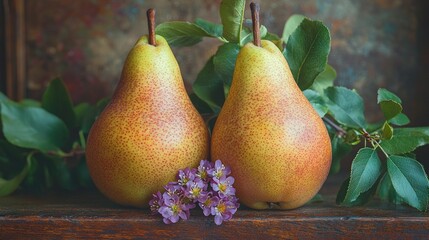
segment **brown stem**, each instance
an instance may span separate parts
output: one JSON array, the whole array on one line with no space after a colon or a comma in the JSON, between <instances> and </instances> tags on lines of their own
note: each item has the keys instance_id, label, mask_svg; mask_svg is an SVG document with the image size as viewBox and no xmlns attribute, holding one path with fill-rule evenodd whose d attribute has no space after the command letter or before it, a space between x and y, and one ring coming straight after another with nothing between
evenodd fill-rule
<instances>
[{"instance_id":1,"label":"brown stem","mask_svg":"<svg viewBox=\"0 0 429 240\"><path fill-rule=\"evenodd\" d=\"M147 11L148 29L149 33L148 37L148 41L150 45L156 46L155 28L155 10L151 8Z\"/></svg>"},{"instance_id":2,"label":"brown stem","mask_svg":"<svg viewBox=\"0 0 429 240\"><path fill-rule=\"evenodd\" d=\"M250 5L252 17L253 29L254 45L255 45L259 47L261 46L260 30L259 13L259 4L252 2Z\"/></svg>"},{"instance_id":3,"label":"brown stem","mask_svg":"<svg viewBox=\"0 0 429 240\"><path fill-rule=\"evenodd\" d=\"M335 129L340 136L344 136L348 133L346 131L335 123L333 121L326 117L321 118L323 119L325 123L326 123Z\"/></svg>"}]
</instances>

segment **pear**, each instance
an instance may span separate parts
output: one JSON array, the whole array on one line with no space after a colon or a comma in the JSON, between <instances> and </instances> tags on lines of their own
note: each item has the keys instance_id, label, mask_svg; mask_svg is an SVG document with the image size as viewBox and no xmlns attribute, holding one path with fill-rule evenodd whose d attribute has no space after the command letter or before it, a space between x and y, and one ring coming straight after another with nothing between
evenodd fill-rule
<instances>
[{"instance_id":1,"label":"pear","mask_svg":"<svg viewBox=\"0 0 429 240\"><path fill-rule=\"evenodd\" d=\"M202 118L192 104L186 92L178 64L166 40L161 36L149 34L140 38L129 53L124 64L120 81L110 102L92 126L87 141L86 155L89 172L96 186L102 193L115 202L124 205L139 207L148 207L148 203L153 193L162 190L164 185L174 180L178 170L188 167L196 167L201 159L207 159L209 152L209 135L208 130Z\"/></svg>"},{"instance_id":2,"label":"pear","mask_svg":"<svg viewBox=\"0 0 429 240\"><path fill-rule=\"evenodd\" d=\"M237 58L230 91L218 117L213 130L211 144L211 160L219 159L231 168L235 181L236 193L241 203L251 208L258 209L276 208L283 209L293 209L301 206L310 200L319 190L326 179L330 168L332 151L329 135L323 122L296 84L286 60L276 45L269 41L259 40L260 46L250 43L246 44L240 51Z\"/></svg>"}]
</instances>

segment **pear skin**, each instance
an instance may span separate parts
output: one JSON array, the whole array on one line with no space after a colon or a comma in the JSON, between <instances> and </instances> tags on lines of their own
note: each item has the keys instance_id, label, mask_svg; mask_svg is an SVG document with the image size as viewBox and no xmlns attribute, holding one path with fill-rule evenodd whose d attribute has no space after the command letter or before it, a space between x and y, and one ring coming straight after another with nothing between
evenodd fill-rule
<instances>
[{"instance_id":1,"label":"pear skin","mask_svg":"<svg viewBox=\"0 0 429 240\"><path fill-rule=\"evenodd\" d=\"M237 59L233 76L232 86L213 129L211 144L211 160L219 159L231 168L235 181L236 193L241 203L251 208L258 209L276 208L283 209L293 209L301 206L310 200L320 189L327 177L331 165L332 151L329 135L323 122L296 84L287 62L279 50L272 42L263 40L260 48L252 43L246 44L240 51Z\"/></svg>"},{"instance_id":2,"label":"pear skin","mask_svg":"<svg viewBox=\"0 0 429 240\"><path fill-rule=\"evenodd\" d=\"M87 163L90 174L95 184L100 191L109 198L119 204L138 207L148 207L148 203L153 193L162 190L164 185L174 180L179 169L198 166L200 160L207 158L209 153L209 135L208 130L202 118L192 104L186 92L178 64L167 42L163 37L156 35L156 46L150 45L146 36L140 38L130 52L125 62L120 80L111 101L95 122L90 131L88 138L86 152Z\"/></svg>"}]
</instances>

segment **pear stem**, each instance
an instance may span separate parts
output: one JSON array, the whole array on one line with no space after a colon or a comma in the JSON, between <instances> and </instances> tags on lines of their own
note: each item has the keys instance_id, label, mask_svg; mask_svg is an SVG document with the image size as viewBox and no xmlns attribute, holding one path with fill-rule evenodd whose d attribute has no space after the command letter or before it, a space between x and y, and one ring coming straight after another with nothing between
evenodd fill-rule
<instances>
[{"instance_id":1,"label":"pear stem","mask_svg":"<svg viewBox=\"0 0 429 240\"><path fill-rule=\"evenodd\" d=\"M254 45L258 46L259 48L261 45L260 31L259 12L259 4L252 2L250 4L252 19L253 27L253 31Z\"/></svg>"},{"instance_id":2,"label":"pear stem","mask_svg":"<svg viewBox=\"0 0 429 240\"><path fill-rule=\"evenodd\" d=\"M155 10L151 8L147 11L148 29L148 33L149 31L148 37L148 41L150 45L156 46L155 28Z\"/></svg>"}]
</instances>

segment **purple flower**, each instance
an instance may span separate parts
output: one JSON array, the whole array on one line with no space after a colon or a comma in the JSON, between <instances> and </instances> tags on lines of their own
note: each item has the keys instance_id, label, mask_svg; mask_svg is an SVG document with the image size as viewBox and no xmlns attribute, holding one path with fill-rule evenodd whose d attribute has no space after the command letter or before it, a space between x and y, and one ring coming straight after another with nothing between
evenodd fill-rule
<instances>
[{"instance_id":1,"label":"purple flower","mask_svg":"<svg viewBox=\"0 0 429 240\"><path fill-rule=\"evenodd\" d=\"M158 212L163 216L163 220L165 224L175 223L179 221L181 217L181 219L186 220L188 219L190 214L189 211L189 207L188 205L181 202L179 196L175 195L171 195L166 192L166 193L163 194L163 198L164 204L159 208Z\"/></svg>"},{"instance_id":2,"label":"purple flower","mask_svg":"<svg viewBox=\"0 0 429 240\"><path fill-rule=\"evenodd\" d=\"M215 216L214 218L216 225L220 225L223 221L227 221L232 218L232 216L237 210L238 204L234 201L238 200L234 197L235 198L228 198L220 199L216 197L215 196L212 200L216 203L211 207L211 214Z\"/></svg>"},{"instance_id":3,"label":"purple flower","mask_svg":"<svg viewBox=\"0 0 429 240\"><path fill-rule=\"evenodd\" d=\"M228 176L231 172L230 168L224 165L218 159L214 164L206 160L201 160L200 164L197 169L192 169L186 168L178 171L177 182L170 182L163 188L166 190L162 195L159 191L155 194L149 203L151 211L156 212L162 215L164 223L168 224L177 222L181 219L186 220L190 217L190 209L195 208L197 202L205 216L213 215L217 225L219 225L224 221L229 220L239 207L238 200L235 196L235 188L232 186L234 182L234 177Z\"/></svg>"},{"instance_id":4,"label":"purple flower","mask_svg":"<svg viewBox=\"0 0 429 240\"><path fill-rule=\"evenodd\" d=\"M211 177L219 179L224 176L226 176L225 177L231 173L231 172L230 168L224 165L220 160L216 160L213 168L209 170L208 169L208 173Z\"/></svg>"},{"instance_id":5,"label":"purple flower","mask_svg":"<svg viewBox=\"0 0 429 240\"><path fill-rule=\"evenodd\" d=\"M196 169L193 168L193 169L186 168L182 170L179 170L178 176L178 180L177 183L182 186L186 186L187 182L195 179Z\"/></svg>"},{"instance_id":6,"label":"purple flower","mask_svg":"<svg viewBox=\"0 0 429 240\"><path fill-rule=\"evenodd\" d=\"M202 210L203 210L203 214L206 216L209 216L211 212L211 207L218 201L218 197L213 197L213 196L212 192L209 192L208 194L204 196L199 199L199 205ZM213 199L213 198L216 198L214 202Z\"/></svg>"},{"instance_id":7,"label":"purple flower","mask_svg":"<svg viewBox=\"0 0 429 240\"><path fill-rule=\"evenodd\" d=\"M224 176L219 179L215 178L214 178L212 183L210 184L214 191L217 191L220 198L226 198L224 197L235 195L235 189L232 185L234 182L234 178L231 176L227 177L227 178Z\"/></svg>"},{"instance_id":8,"label":"purple flower","mask_svg":"<svg viewBox=\"0 0 429 240\"><path fill-rule=\"evenodd\" d=\"M195 178L194 181L188 181L186 186L185 195L188 198L193 200L197 200L206 195L207 195L207 191L206 193L207 187L208 185L205 183L199 178Z\"/></svg>"},{"instance_id":9,"label":"purple flower","mask_svg":"<svg viewBox=\"0 0 429 240\"><path fill-rule=\"evenodd\" d=\"M151 212L154 214L158 212L159 209L164 203L162 194L158 191L157 193L152 195L153 197L149 202Z\"/></svg>"},{"instance_id":10,"label":"purple flower","mask_svg":"<svg viewBox=\"0 0 429 240\"><path fill-rule=\"evenodd\" d=\"M213 168L213 164L210 162L206 160L201 160L199 167L198 165L196 176L203 180L204 182L208 182L209 178L209 176L208 171L212 169Z\"/></svg>"},{"instance_id":11,"label":"purple flower","mask_svg":"<svg viewBox=\"0 0 429 240\"><path fill-rule=\"evenodd\" d=\"M179 196L179 197L183 195L183 191L182 186L181 186L176 182L170 182L163 188L165 189L167 194L171 195L175 195Z\"/></svg>"}]
</instances>

